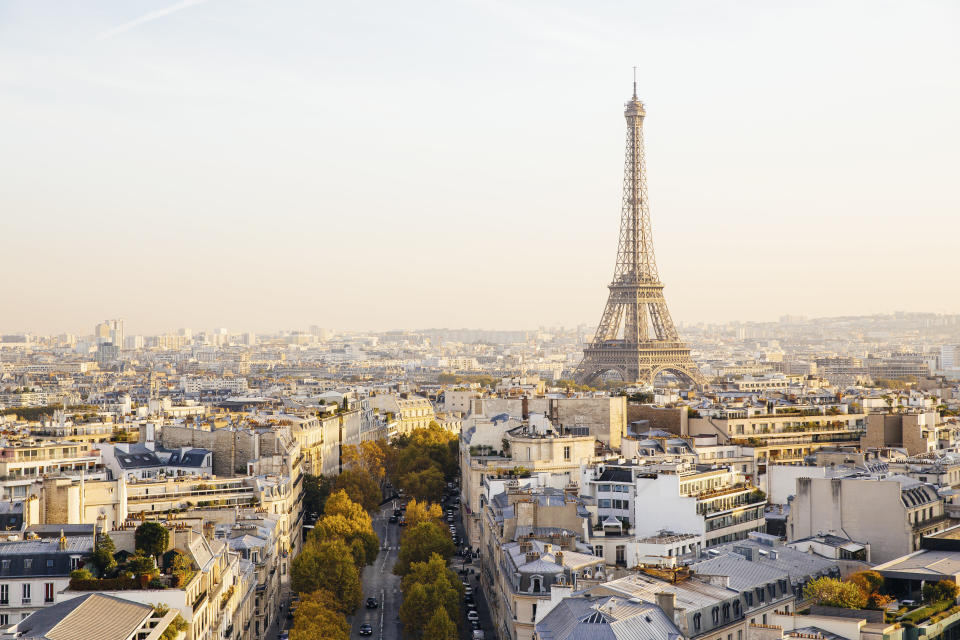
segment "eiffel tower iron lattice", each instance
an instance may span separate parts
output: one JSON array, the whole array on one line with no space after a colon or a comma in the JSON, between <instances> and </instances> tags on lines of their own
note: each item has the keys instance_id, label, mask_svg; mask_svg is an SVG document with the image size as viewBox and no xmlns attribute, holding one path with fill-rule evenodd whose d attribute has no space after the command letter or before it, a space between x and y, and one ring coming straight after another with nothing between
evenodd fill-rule
<instances>
[{"instance_id":1,"label":"eiffel tower iron lattice","mask_svg":"<svg viewBox=\"0 0 960 640\"><path fill-rule=\"evenodd\" d=\"M580 384L591 382L607 372L617 372L625 382L652 385L657 375L664 371L676 374L702 388L705 379L692 359L687 345L680 340L666 304L655 260L648 204L642 127L645 114L644 104L637 99L635 81L633 96L625 106L627 132L622 211L616 265L613 280L609 286L609 297L594 339L584 350L584 356L573 375Z\"/></svg>"}]
</instances>

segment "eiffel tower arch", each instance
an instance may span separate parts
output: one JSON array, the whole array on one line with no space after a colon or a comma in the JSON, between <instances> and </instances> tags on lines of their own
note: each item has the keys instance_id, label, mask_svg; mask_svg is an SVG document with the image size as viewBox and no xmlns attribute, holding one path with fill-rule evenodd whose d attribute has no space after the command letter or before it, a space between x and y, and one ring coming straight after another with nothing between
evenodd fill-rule
<instances>
[{"instance_id":1,"label":"eiffel tower arch","mask_svg":"<svg viewBox=\"0 0 960 640\"><path fill-rule=\"evenodd\" d=\"M659 373L670 372L702 388L706 381L691 357L689 347L679 338L666 304L655 260L648 204L642 127L645 114L644 104L637 98L635 82L633 96L625 106L627 130L622 210L615 273L609 288L609 296L597 331L592 341L584 350L584 356L573 375L580 384L592 382L607 372L617 372L625 382L651 386Z\"/></svg>"}]
</instances>

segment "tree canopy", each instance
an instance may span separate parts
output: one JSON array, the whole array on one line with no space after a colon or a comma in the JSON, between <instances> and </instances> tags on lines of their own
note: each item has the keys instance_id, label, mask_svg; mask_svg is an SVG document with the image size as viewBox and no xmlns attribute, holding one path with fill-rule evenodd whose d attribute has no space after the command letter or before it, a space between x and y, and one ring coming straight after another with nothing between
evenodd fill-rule
<instances>
[{"instance_id":1,"label":"tree canopy","mask_svg":"<svg viewBox=\"0 0 960 640\"><path fill-rule=\"evenodd\" d=\"M168 529L159 523L153 522L145 522L135 529L135 548L147 555L156 556L163 554L167 549L169 542L170 534Z\"/></svg>"},{"instance_id":2,"label":"tree canopy","mask_svg":"<svg viewBox=\"0 0 960 640\"><path fill-rule=\"evenodd\" d=\"M344 540L336 538L322 541L313 540L304 545L299 556L294 561L291 568L291 583L294 590L299 593L310 593L323 589L329 591L336 604L336 610L345 614L351 614L360 603L362 592L357 565L350 548Z\"/></svg>"},{"instance_id":3,"label":"tree canopy","mask_svg":"<svg viewBox=\"0 0 960 640\"><path fill-rule=\"evenodd\" d=\"M414 526L408 527L402 538L398 558L393 570L396 575L406 575L410 570L412 564L429 560L432 554L436 554L446 561L455 551L455 547L449 534L434 522L420 522Z\"/></svg>"},{"instance_id":4,"label":"tree canopy","mask_svg":"<svg viewBox=\"0 0 960 640\"><path fill-rule=\"evenodd\" d=\"M401 590L404 596L400 609L400 618L403 623L405 636L416 640L437 638L453 640L457 637L457 626L453 621L458 619L459 606L463 588L455 573L447 567L445 559L437 554L432 554L426 562L414 562L401 582Z\"/></svg>"},{"instance_id":5,"label":"tree canopy","mask_svg":"<svg viewBox=\"0 0 960 640\"><path fill-rule=\"evenodd\" d=\"M294 623L290 630L290 640L350 640L350 626L338 609L338 603L336 599L328 590L318 590L301 597L300 603L294 616Z\"/></svg>"},{"instance_id":6,"label":"tree canopy","mask_svg":"<svg viewBox=\"0 0 960 640\"><path fill-rule=\"evenodd\" d=\"M822 577L810 581L806 586L803 593L804 597L815 600L820 605L854 609L860 609L866 606L869 597L858 585L851 582L845 582L835 578Z\"/></svg>"},{"instance_id":7,"label":"tree canopy","mask_svg":"<svg viewBox=\"0 0 960 640\"><path fill-rule=\"evenodd\" d=\"M360 470L354 469L349 469L342 472L335 480L333 485L334 491L345 491L351 500L360 504L366 511L372 511L380 505L382 493L378 484L371 476Z\"/></svg>"},{"instance_id":8,"label":"tree canopy","mask_svg":"<svg viewBox=\"0 0 960 640\"><path fill-rule=\"evenodd\" d=\"M408 502L405 514L405 519L409 527L415 526L421 522L433 522L440 523L443 515L442 507L438 504L413 499Z\"/></svg>"}]
</instances>

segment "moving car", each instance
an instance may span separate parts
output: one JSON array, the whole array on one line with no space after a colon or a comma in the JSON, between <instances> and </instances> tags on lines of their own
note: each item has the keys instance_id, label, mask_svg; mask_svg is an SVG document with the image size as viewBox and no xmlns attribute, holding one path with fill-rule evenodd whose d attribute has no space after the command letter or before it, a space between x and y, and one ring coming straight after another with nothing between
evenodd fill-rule
<instances>
[{"instance_id":1,"label":"moving car","mask_svg":"<svg viewBox=\"0 0 960 640\"><path fill-rule=\"evenodd\" d=\"M398 517L397 515L391 515L390 517L389 515L388 521L391 523L397 523L399 518Z\"/></svg>"},{"instance_id":2,"label":"moving car","mask_svg":"<svg viewBox=\"0 0 960 640\"><path fill-rule=\"evenodd\" d=\"M378 602L376 598L372 597L368 597L366 600L366 608L371 609L375 609L379 607Z\"/></svg>"},{"instance_id":3,"label":"moving car","mask_svg":"<svg viewBox=\"0 0 960 640\"><path fill-rule=\"evenodd\" d=\"M373 632L372 628L370 624L365 623L360 626L359 631L359 635L364 636L372 636Z\"/></svg>"}]
</instances>

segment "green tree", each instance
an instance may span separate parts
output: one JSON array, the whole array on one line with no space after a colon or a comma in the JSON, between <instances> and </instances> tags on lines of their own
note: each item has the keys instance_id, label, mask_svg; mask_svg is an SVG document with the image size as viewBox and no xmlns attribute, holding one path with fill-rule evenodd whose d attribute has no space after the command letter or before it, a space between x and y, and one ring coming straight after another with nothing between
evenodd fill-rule
<instances>
[{"instance_id":1,"label":"green tree","mask_svg":"<svg viewBox=\"0 0 960 640\"><path fill-rule=\"evenodd\" d=\"M308 593L323 589L329 591L337 603L337 610L346 614L352 613L360 603L362 592L358 570L350 548L341 538L323 541L309 540L292 564L291 571L292 588L299 593Z\"/></svg>"},{"instance_id":2,"label":"green tree","mask_svg":"<svg viewBox=\"0 0 960 640\"><path fill-rule=\"evenodd\" d=\"M169 530L161 524L154 522L145 522L135 529L135 549L147 555L156 557L164 553L167 549L170 537Z\"/></svg>"},{"instance_id":3,"label":"green tree","mask_svg":"<svg viewBox=\"0 0 960 640\"><path fill-rule=\"evenodd\" d=\"M304 507L306 511L318 514L322 513L324 509L325 503L332 489L333 482L329 477L306 474L304 476Z\"/></svg>"},{"instance_id":4,"label":"green tree","mask_svg":"<svg viewBox=\"0 0 960 640\"><path fill-rule=\"evenodd\" d=\"M97 540L91 558L91 562L97 569L100 575L103 576L114 569L117 565L114 555L115 551L115 544L108 534L104 533L97 536Z\"/></svg>"},{"instance_id":5,"label":"green tree","mask_svg":"<svg viewBox=\"0 0 960 640\"><path fill-rule=\"evenodd\" d=\"M854 609L862 609L867 603L868 597L860 587L853 583L845 582L835 578L822 577L809 582L804 589L804 597L815 600L820 605Z\"/></svg>"},{"instance_id":6,"label":"green tree","mask_svg":"<svg viewBox=\"0 0 960 640\"><path fill-rule=\"evenodd\" d=\"M179 613L178 613L172 621L168 625L161 635L161 640L174 640L182 633L188 629L188 624Z\"/></svg>"},{"instance_id":7,"label":"green tree","mask_svg":"<svg viewBox=\"0 0 960 640\"><path fill-rule=\"evenodd\" d=\"M159 573L153 556L143 555L139 549L138 552L128 558L124 565L124 569L132 573L136 576L145 575L154 575Z\"/></svg>"},{"instance_id":8,"label":"green tree","mask_svg":"<svg viewBox=\"0 0 960 640\"><path fill-rule=\"evenodd\" d=\"M328 590L318 590L302 597L294 617L294 623L290 630L290 640L350 640L350 627L343 614L339 611L336 599Z\"/></svg>"},{"instance_id":9,"label":"green tree","mask_svg":"<svg viewBox=\"0 0 960 640\"><path fill-rule=\"evenodd\" d=\"M412 563L428 561L432 554L438 554L442 559L447 559L454 553L455 549L451 538L439 525L433 522L422 522L412 527L408 527L402 538L398 558L393 570L395 574L402 576L409 572Z\"/></svg>"}]
</instances>

